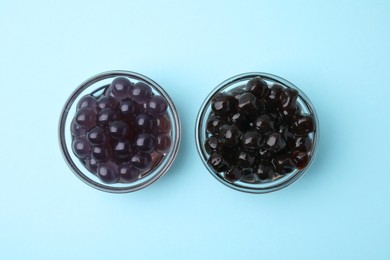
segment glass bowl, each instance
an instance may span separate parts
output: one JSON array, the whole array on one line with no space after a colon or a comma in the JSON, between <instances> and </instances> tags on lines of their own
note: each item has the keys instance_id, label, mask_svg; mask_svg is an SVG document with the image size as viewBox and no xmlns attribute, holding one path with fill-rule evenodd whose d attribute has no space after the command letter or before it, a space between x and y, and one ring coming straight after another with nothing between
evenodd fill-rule
<instances>
[{"instance_id":1,"label":"glass bowl","mask_svg":"<svg viewBox=\"0 0 390 260\"><path fill-rule=\"evenodd\" d=\"M212 176L225 185L236 190L251 193L267 193L279 190L288 186L297 180L308 170L315 158L318 149L319 141L319 123L317 115L312 104L306 95L298 88L287 80L271 74L258 72L254 72L252 73L246 73L235 76L226 80L217 86L206 98L201 107L196 120L195 135L197 149L202 161ZM263 182L245 181L240 180L233 182L227 181L224 177L222 173L215 172L207 163L209 156L204 145L206 140L210 135L206 129L207 119L212 111L211 106L211 100L214 95L218 93L226 93L233 89L245 86L247 82L256 77L260 77L267 82L270 87L273 84L279 84L286 88L291 88L298 91L297 103L303 114L309 114L314 118L315 126L315 131L309 134L312 139L312 149L310 153L309 163L302 170L295 169L290 173Z\"/></svg>"},{"instance_id":2,"label":"glass bowl","mask_svg":"<svg viewBox=\"0 0 390 260\"><path fill-rule=\"evenodd\" d=\"M181 138L181 126L179 116L176 107L169 96L162 87L152 80L147 77L137 73L128 71L110 71L101 73L90 78L85 81L80 85L76 89L70 96L66 102L61 114L59 125L59 140L62 153L66 162L75 175L81 180L92 187L102 191L114 193L124 193L136 191L146 187L153 183L162 177L168 170L177 156ZM76 157L72 150L72 144L71 123L76 111L77 103L84 95L91 94L96 97L107 91L110 91L109 87L113 79L119 77L123 77L128 79L133 83L142 82L147 84L152 88L152 92L161 96L165 99L168 105L166 114L170 120L171 124L171 128L170 132L172 141L169 150L161 155L160 159L154 162L151 170L146 173L141 175L135 182L129 183L122 183L108 184L103 182L94 174L87 170L78 157Z\"/></svg>"}]
</instances>

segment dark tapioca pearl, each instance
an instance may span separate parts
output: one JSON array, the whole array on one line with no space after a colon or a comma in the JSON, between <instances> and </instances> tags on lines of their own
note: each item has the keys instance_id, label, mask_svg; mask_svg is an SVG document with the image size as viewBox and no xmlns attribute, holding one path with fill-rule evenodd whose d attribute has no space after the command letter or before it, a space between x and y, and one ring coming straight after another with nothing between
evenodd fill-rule
<instances>
[{"instance_id":1,"label":"dark tapioca pearl","mask_svg":"<svg viewBox=\"0 0 390 260\"><path fill-rule=\"evenodd\" d=\"M288 126L288 125L283 124L285 125L281 125L279 126L279 130L278 132L280 133L284 140L291 140L294 136L292 132L290 130Z\"/></svg>"},{"instance_id":2,"label":"dark tapioca pearl","mask_svg":"<svg viewBox=\"0 0 390 260\"><path fill-rule=\"evenodd\" d=\"M272 132L275 131L273 118L266 114L264 114L257 117L254 122L254 125L259 132L259 133L264 134Z\"/></svg>"},{"instance_id":3,"label":"dark tapioca pearl","mask_svg":"<svg viewBox=\"0 0 390 260\"><path fill-rule=\"evenodd\" d=\"M295 166L293 162L290 157L286 154L280 154L276 156L275 156L272 162L274 166L275 170L278 174L283 175L289 173L290 173L294 170Z\"/></svg>"},{"instance_id":4,"label":"dark tapioca pearl","mask_svg":"<svg viewBox=\"0 0 390 260\"><path fill-rule=\"evenodd\" d=\"M260 100L264 99L267 95L269 91L267 82L263 80L263 79L259 77L256 77L247 82L247 87L248 91L254 95L258 100Z\"/></svg>"},{"instance_id":5,"label":"dark tapioca pearl","mask_svg":"<svg viewBox=\"0 0 390 260\"><path fill-rule=\"evenodd\" d=\"M243 113L241 112L237 112L230 117L230 121L231 123L236 125L241 131L247 131L250 127L251 122L249 117Z\"/></svg>"},{"instance_id":6,"label":"dark tapioca pearl","mask_svg":"<svg viewBox=\"0 0 390 260\"><path fill-rule=\"evenodd\" d=\"M268 148L274 152L277 152L282 150L286 145L286 143L281 134L277 133L271 133L266 137L265 142Z\"/></svg>"},{"instance_id":7,"label":"dark tapioca pearl","mask_svg":"<svg viewBox=\"0 0 390 260\"><path fill-rule=\"evenodd\" d=\"M92 173L96 174L96 173L98 166L98 161L93 158L89 157L88 157L84 159L84 164L87 170L91 172Z\"/></svg>"},{"instance_id":8,"label":"dark tapioca pearl","mask_svg":"<svg viewBox=\"0 0 390 260\"><path fill-rule=\"evenodd\" d=\"M266 98L267 106L267 110L272 111L276 111L280 106L280 97L282 90L283 92L283 88L281 85L277 84L273 84L269 89L269 92L267 97Z\"/></svg>"},{"instance_id":9,"label":"dark tapioca pearl","mask_svg":"<svg viewBox=\"0 0 390 260\"><path fill-rule=\"evenodd\" d=\"M171 146L172 141L170 135L166 134L162 134L157 136L155 144L155 150L160 153L164 154L168 152Z\"/></svg>"},{"instance_id":10,"label":"dark tapioca pearl","mask_svg":"<svg viewBox=\"0 0 390 260\"><path fill-rule=\"evenodd\" d=\"M212 109L217 116L224 117L228 115L236 112L237 108L237 100L233 97L227 94L223 93L218 93L212 98L211 105Z\"/></svg>"},{"instance_id":11,"label":"dark tapioca pearl","mask_svg":"<svg viewBox=\"0 0 390 260\"><path fill-rule=\"evenodd\" d=\"M261 144L261 135L255 130L250 130L241 136L241 143L245 150L257 150Z\"/></svg>"},{"instance_id":12,"label":"dark tapioca pearl","mask_svg":"<svg viewBox=\"0 0 390 260\"><path fill-rule=\"evenodd\" d=\"M84 129L88 130L96 124L96 113L92 109L83 107L85 108L81 108L76 114L75 119L76 123Z\"/></svg>"},{"instance_id":13,"label":"dark tapioca pearl","mask_svg":"<svg viewBox=\"0 0 390 260\"><path fill-rule=\"evenodd\" d=\"M256 97L253 94L249 93L245 93L241 95L238 100L238 108L241 113L249 115L253 115L257 113Z\"/></svg>"},{"instance_id":14,"label":"dark tapioca pearl","mask_svg":"<svg viewBox=\"0 0 390 260\"><path fill-rule=\"evenodd\" d=\"M153 135L146 133L139 133L135 138L135 147L140 151L149 153L153 151L155 147L155 140Z\"/></svg>"},{"instance_id":15,"label":"dark tapioca pearl","mask_svg":"<svg viewBox=\"0 0 390 260\"><path fill-rule=\"evenodd\" d=\"M272 159L271 158L273 155L273 153L268 149L264 147L261 147L259 150L259 158L266 160Z\"/></svg>"},{"instance_id":16,"label":"dark tapioca pearl","mask_svg":"<svg viewBox=\"0 0 390 260\"><path fill-rule=\"evenodd\" d=\"M77 104L77 110L81 109L82 108L89 108L93 110L97 109L96 108L96 98L91 95L86 95L82 97Z\"/></svg>"},{"instance_id":17,"label":"dark tapioca pearl","mask_svg":"<svg viewBox=\"0 0 390 260\"><path fill-rule=\"evenodd\" d=\"M168 105L166 99L161 96L155 95L149 100L146 107L146 111L149 115L153 116L157 116L162 115L167 111Z\"/></svg>"},{"instance_id":18,"label":"dark tapioca pearl","mask_svg":"<svg viewBox=\"0 0 390 260\"><path fill-rule=\"evenodd\" d=\"M236 164L242 168L243 169L245 169L252 168L253 164L255 161L255 157L253 153L250 153L246 151L239 151L238 154Z\"/></svg>"},{"instance_id":19,"label":"dark tapioca pearl","mask_svg":"<svg viewBox=\"0 0 390 260\"><path fill-rule=\"evenodd\" d=\"M138 111L138 108L137 103L130 99L125 99L120 102L119 108L124 119L129 119L133 118Z\"/></svg>"},{"instance_id":20,"label":"dark tapioca pearl","mask_svg":"<svg viewBox=\"0 0 390 260\"><path fill-rule=\"evenodd\" d=\"M87 132L87 138L90 143L94 145L101 145L105 143L107 139L106 136L105 130L102 128L98 126L96 126Z\"/></svg>"},{"instance_id":21,"label":"dark tapioca pearl","mask_svg":"<svg viewBox=\"0 0 390 260\"><path fill-rule=\"evenodd\" d=\"M280 111L280 115L283 121L287 122L291 122L293 120L293 116L297 113L295 113L295 109L283 109L281 110Z\"/></svg>"},{"instance_id":22,"label":"dark tapioca pearl","mask_svg":"<svg viewBox=\"0 0 390 260\"><path fill-rule=\"evenodd\" d=\"M109 125L112 122L118 119L119 119L119 114L114 110L110 108L104 108L106 109L102 109L98 114L97 121L100 125L105 126Z\"/></svg>"},{"instance_id":23,"label":"dark tapioca pearl","mask_svg":"<svg viewBox=\"0 0 390 260\"><path fill-rule=\"evenodd\" d=\"M93 146L92 151L92 158L93 158L100 163L108 160L110 156L109 149L108 147L103 145L98 145L100 146Z\"/></svg>"},{"instance_id":24,"label":"dark tapioca pearl","mask_svg":"<svg viewBox=\"0 0 390 260\"><path fill-rule=\"evenodd\" d=\"M152 130L153 126L153 118L146 114L140 114L136 116L135 121L135 127L136 127L141 130L148 131Z\"/></svg>"},{"instance_id":25,"label":"dark tapioca pearl","mask_svg":"<svg viewBox=\"0 0 390 260\"><path fill-rule=\"evenodd\" d=\"M71 132L72 136L76 139L82 136L85 136L86 132L86 130L77 124L75 120L72 120L71 125Z\"/></svg>"},{"instance_id":26,"label":"dark tapioca pearl","mask_svg":"<svg viewBox=\"0 0 390 260\"><path fill-rule=\"evenodd\" d=\"M97 169L97 175L102 182L109 184L117 183L119 180L119 174L117 164L111 161L109 161L99 165L99 166Z\"/></svg>"},{"instance_id":27,"label":"dark tapioca pearl","mask_svg":"<svg viewBox=\"0 0 390 260\"><path fill-rule=\"evenodd\" d=\"M132 166L142 171L145 170L150 169L152 165L152 162L151 155L146 153L136 153L131 157L130 162Z\"/></svg>"},{"instance_id":28,"label":"dark tapioca pearl","mask_svg":"<svg viewBox=\"0 0 390 260\"><path fill-rule=\"evenodd\" d=\"M223 147L219 152L222 156L226 162L227 164L231 165L235 165L237 162L237 156L239 149L236 149L239 147Z\"/></svg>"},{"instance_id":29,"label":"dark tapioca pearl","mask_svg":"<svg viewBox=\"0 0 390 260\"><path fill-rule=\"evenodd\" d=\"M221 127L226 123L225 120L223 120L215 115L213 112L209 117L207 121L207 125L206 128L209 133L214 134L219 134Z\"/></svg>"},{"instance_id":30,"label":"dark tapioca pearl","mask_svg":"<svg viewBox=\"0 0 390 260\"><path fill-rule=\"evenodd\" d=\"M239 97L240 96L245 93L247 92L247 86L245 85L241 86L239 86L229 91L229 95L232 96L238 101Z\"/></svg>"},{"instance_id":31,"label":"dark tapioca pearl","mask_svg":"<svg viewBox=\"0 0 390 260\"><path fill-rule=\"evenodd\" d=\"M238 128L238 127L234 125L230 125L226 124L221 127L220 134L221 139L220 140L222 144L228 147L238 146L240 138L242 133Z\"/></svg>"},{"instance_id":32,"label":"dark tapioca pearl","mask_svg":"<svg viewBox=\"0 0 390 260\"><path fill-rule=\"evenodd\" d=\"M303 152L303 151L296 150L291 153L291 158L294 163L295 167L296 167L301 170L307 166L309 162L309 156L307 152Z\"/></svg>"},{"instance_id":33,"label":"dark tapioca pearl","mask_svg":"<svg viewBox=\"0 0 390 260\"><path fill-rule=\"evenodd\" d=\"M215 152L211 154L207 161L208 165L216 172L222 172L227 170L228 169L228 165L226 161L223 159L222 155L216 152Z\"/></svg>"},{"instance_id":34,"label":"dark tapioca pearl","mask_svg":"<svg viewBox=\"0 0 390 260\"><path fill-rule=\"evenodd\" d=\"M130 132L130 128L128 124L126 122L122 121L114 121L110 123L108 128L108 132L112 138L117 139L122 139L128 137Z\"/></svg>"},{"instance_id":35,"label":"dark tapioca pearl","mask_svg":"<svg viewBox=\"0 0 390 260\"><path fill-rule=\"evenodd\" d=\"M139 179L140 171L132 166L130 163L123 163L118 166L118 170L120 178L120 181L123 183L132 183L138 180Z\"/></svg>"},{"instance_id":36,"label":"dark tapioca pearl","mask_svg":"<svg viewBox=\"0 0 390 260\"><path fill-rule=\"evenodd\" d=\"M256 175L258 179L262 181L272 179L274 174L274 166L266 161L261 161L254 170L254 174Z\"/></svg>"},{"instance_id":37,"label":"dark tapioca pearl","mask_svg":"<svg viewBox=\"0 0 390 260\"><path fill-rule=\"evenodd\" d=\"M166 134L170 133L172 128L170 119L169 119L168 115L162 115L164 116L160 116L154 119L153 128L154 128L154 132L158 134Z\"/></svg>"},{"instance_id":38,"label":"dark tapioca pearl","mask_svg":"<svg viewBox=\"0 0 390 260\"><path fill-rule=\"evenodd\" d=\"M216 136L212 136L208 138L207 139L204 145L207 153L210 154L213 152L217 151L221 146L217 137Z\"/></svg>"},{"instance_id":39,"label":"dark tapioca pearl","mask_svg":"<svg viewBox=\"0 0 390 260\"><path fill-rule=\"evenodd\" d=\"M280 98L281 106L283 109L281 110L284 110L295 111L297 106L298 91L294 89L290 88L285 88L281 93L279 98Z\"/></svg>"},{"instance_id":40,"label":"dark tapioca pearl","mask_svg":"<svg viewBox=\"0 0 390 260\"><path fill-rule=\"evenodd\" d=\"M72 144L72 149L74 153L78 158L82 159L90 155L91 149L92 148L90 143L89 143L85 137L80 137L79 139L75 139Z\"/></svg>"},{"instance_id":41,"label":"dark tapioca pearl","mask_svg":"<svg viewBox=\"0 0 390 260\"><path fill-rule=\"evenodd\" d=\"M241 179L243 174L243 169L234 166L230 168L225 172L224 177L227 181L231 182L235 182Z\"/></svg>"},{"instance_id":42,"label":"dark tapioca pearl","mask_svg":"<svg viewBox=\"0 0 390 260\"><path fill-rule=\"evenodd\" d=\"M298 137L294 139L291 140L291 146L289 146L293 149L305 152L309 152L311 149L312 145L312 141L310 137L306 136L301 136L303 137Z\"/></svg>"},{"instance_id":43,"label":"dark tapioca pearl","mask_svg":"<svg viewBox=\"0 0 390 260\"><path fill-rule=\"evenodd\" d=\"M147 102L152 96L152 91L151 87L147 84L143 82L137 82L133 87L131 94L132 99L139 104L142 104Z\"/></svg>"},{"instance_id":44,"label":"dark tapioca pearl","mask_svg":"<svg viewBox=\"0 0 390 260\"><path fill-rule=\"evenodd\" d=\"M129 158L131 152L131 148L130 144L128 140L120 140L122 141L118 141L113 144L113 152L115 157L120 160L127 159Z\"/></svg>"},{"instance_id":45,"label":"dark tapioca pearl","mask_svg":"<svg viewBox=\"0 0 390 260\"><path fill-rule=\"evenodd\" d=\"M113 80L111 84L112 92L113 96L119 99L121 99L126 98L130 96L133 85L130 81L129 79L122 77L118 77Z\"/></svg>"},{"instance_id":46,"label":"dark tapioca pearl","mask_svg":"<svg viewBox=\"0 0 390 260\"><path fill-rule=\"evenodd\" d=\"M313 117L310 115L297 115L295 118L295 120L291 127L292 130L295 134L300 135L306 135L309 133L313 132L315 129L315 125Z\"/></svg>"},{"instance_id":47,"label":"dark tapioca pearl","mask_svg":"<svg viewBox=\"0 0 390 260\"><path fill-rule=\"evenodd\" d=\"M106 108L116 109L118 107L119 103L115 98L110 96L106 96L102 95L97 101L97 106L99 110L108 109Z\"/></svg>"}]
</instances>

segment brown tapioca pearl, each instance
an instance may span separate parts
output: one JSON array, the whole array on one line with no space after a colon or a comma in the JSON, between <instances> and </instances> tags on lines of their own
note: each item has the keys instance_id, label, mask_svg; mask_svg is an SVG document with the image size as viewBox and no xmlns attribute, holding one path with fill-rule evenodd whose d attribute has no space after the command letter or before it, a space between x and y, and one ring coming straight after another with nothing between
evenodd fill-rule
<instances>
[{"instance_id":1,"label":"brown tapioca pearl","mask_svg":"<svg viewBox=\"0 0 390 260\"><path fill-rule=\"evenodd\" d=\"M148 153L152 152L155 148L155 139L153 135L146 133L140 133L136 135L135 140L135 146L137 150L144 153Z\"/></svg>"},{"instance_id":2,"label":"brown tapioca pearl","mask_svg":"<svg viewBox=\"0 0 390 260\"><path fill-rule=\"evenodd\" d=\"M269 92L266 98L267 108L267 110L272 111L276 111L280 106L280 96L283 90L283 87L279 84L274 84L269 88Z\"/></svg>"},{"instance_id":3,"label":"brown tapioca pearl","mask_svg":"<svg viewBox=\"0 0 390 260\"><path fill-rule=\"evenodd\" d=\"M160 134L162 135L158 135L155 140L155 150L160 153L164 154L168 152L170 150L171 144L172 143L171 136L166 134Z\"/></svg>"},{"instance_id":4,"label":"brown tapioca pearl","mask_svg":"<svg viewBox=\"0 0 390 260\"><path fill-rule=\"evenodd\" d=\"M246 151L238 151L237 159L236 160L236 164L242 168L243 169L245 169L252 168L256 158L254 154Z\"/></svg>"},{"instance_id":5,"label":"brown tapioca pearl","mask_svg":"<svg viewBox=\"0 0 390 260\"><path fill-rule=\"evenodd\" d=\"M231 182L235 182L241 179L242 177L243 171L244 170L238 167L233 167L235 166L231 167L224 173L224 177L227 181Z\"/></svg>"},{"instance_id":6,"label":"brown tapioca pearl","mask_svg":"<svg viewBox=\"0 0 390 260\"><path fill-rule=\"evenodd\" d=\"M93 146L91 154L94 159L100 163L104 162L110 159L110 149L108 146L102 145L96 145L98 146Z\"/></svg>"},{"instance_id":7,"label":"brown tapioca pearl","mask_svg":"<svg viewBox=\"0 0 390 260\"><path fill-rule=\"evenodd\" d=\"M287 125L284 124L279 126L279 130L278 133L280 133L283 139L286 141L294 138L294 134L291 131L288 125Z\"/></svg>"},{"instance_id":8,"label":"brown tapioca pearl","mask_svg":"<svg viewBox=\"0 0 390 260\"><path fill-rule=\"evenodd\" d=\"M240 96L245 93L247 92L247 86L245 85L241 85L243 86L239 86L235 88L234 88L227 93L231 96L233 96L238 102L239 96Z\"/></svg>"},{"instance_id":9,"label":"brown tapioca pearl","mask_svg":"<svg viewBox=\"0 0 390 260\"><path fill-rule=\"evenodd\" d=\"M98 114L97 121L100 126L106 126L110 124L111 122L119 119L119 114L117 111L110 108L104 108L106 109L102 109Z\"/></svg>"},{"instance_id":10,"label":"brown tapioca pearl","mask_svg":"<svg viewBox=\"0 0 390 260\"><path fill-rule=\"evenodd\" d=\"M284 88L282 92L280 94L280 101L282 110L295 111L297 107L297 105L298 91L294 89L290 88Z\"/></svg>"},{"instance_id":11,"label":"brown tapioca pearl","mask_svg":"<svg viewBox=\"0 0 390 260\"><path fill-rule=\"evenodd\" d=\"M238 128L238 127L234 125L230 125L226 124L221 127L220 134L220 140L222 144L228 147L232 147L237 145L238 144L242 133Z\"/></svg>"},{"instance_id":12,"label":"brown tapioca pearl","mask_svg":"<svg viewBox=\"0 0 390 260\"><path fill-rule=\"evenodd\" d=\"M290 173L295 170L295 166L291 159L289 155L285 154L278 154L277 157L276 155L272 161L272 162L274 166L275 170L278 174L283 175Z\"/></svg>"},{"instance_id":13,"label":"brown tapioca pearl","mask_svg":"<svg viewBox=\"0 0 390 260\"><path fill-rule=\"evenodd\" d=\"M235 113L237 109L237 100L233 97L227 94L223 93L219 93L212 97L212 102L211 106L213 111L216 115L220 117L224 117L229 115Z\"/></svg>"},{"instance_id":14,"label":"brown tapioca pearl","mask_svg":"<svg viewBox=\"0 0 390 260\"><path fill-rule=\"evenodd\" d=\"M134 101L128 98L121 101L119 107L121 114L123 118L129 120L134 118L136 114L140 113L139 112L139 109L137 103Z\"/></svg>"},{"instance_id":15,"label":"brown tapioca pearl","mask_svg":"<svg viewBox=\"0 0 390 260\"><path fill-rule=\"evenodd\" d=\"M204 145L205 148L207 153L210 154L215 151L218 151L218 148L221 147L221 146L217 137L216 136L212 136L208 138L207 138Z\"/></svg>"},{"instance_id":16,"label":"brown tapioca pearl","mask_svg":"<svg viewBox=\"0 0 390 260\"><path fill-rule=\"evenodd\" d=\"M134 124L136 128L142 131L145 131L150 132L153 128L153 118L150 116L146 114L138 114L135 119Z\"/></svg>"},{"instance_id":17,"label":"brown tapioca pearl","mask_svg":"<svg viewBox=\"0 0 390 260\"><path fill-rule=\"evenodd\" d=\"M109 96L102 95L97 101L97 108L99 111L108 108L110 108L114 110L118 108L119 104L118 100L113 97Z\"/></svg>"},{"instance_id":18,"label":"brown tapioca pearl","mask_svg":"<svg viewBox=\"0 0 390 260\"><path fill-rule=\"evenodd\" d=\"M251 118L247 115L246 115L241 112L237 112L231 116L229 120L230 123L235 125L242 131L246 131L251 127L252 121L251 123Z\"/></svg>"},{"instance_id":19,"label":"brown tapioca pearl","mask_svg":"<svg viewBox=\"0 0 390 260\"><path fill-rule=\"evenodd\" d=\"M127 98L131 95L131 91L133 87L132 81L131 83L129 79L122 77L118 77L113 80L110 86L112 93L112 94L115 98L120 100L126 98Z\"/></svg>"},{"instance_id":20,"label":"brown tapioca pearl","mask_svg":"<svg viewBox=\"0 0 390 260\"><path fill-rule=\"evenodd\" d=\"M147 84L143 82L139 82L135 84L134 85L131 91L131 96L132 100L133 100L139 104L146 104L146 103L153 95L151 87Z\"/></svg>"},{"instance_id":21,"label":"brown tapioca pearl","mask_svg":"<svg viewBox=\"0 0 390 260\"><path fill-rule=\"evenodd\" d=\"M276 152L280 151L285 148L286 144L285 140L282 138L281 134L277 133L271 133L266 137L265 142L268 148L274 152Z\"/></svg>"},{"instance_id":22,"label":"brown tapioca pearl","mask_svg":"<svg viewBox=\"0 0 390 260\"><path fill-rule=\"evenodd\" d=\"M92 147L91 145L85 137L81 137L72 141L72 148L73 152L78 158L83 159L90 155Z\"/></svg>"},{"instance_id":23,"label":"brown tapioca pearl","mask_svg":"<svg viewBox=\"0 0 390 260\"><path fill-rule=\"evenodd\" d=\"M72 120L70 128L71 128L71 133L73 137L74 138L76 139L80 137L85 136L87 131L83 128L77 124L75 120Z\"/></svg>"},{"instance_id":24,"label":"brown tapioca pearl","mask_svg":"<svg viewBox=\"0 0 390 260\"><path fill-rule=\"evenodd\" d=\"M273 154L273 152L272 152L268 149L264 147L261 147L258 151L259 154L259 158L265 160L270 160L272 158Z\"/></svg>"},{"instance_id":25,"label":"brown tapioca pearl","mask_svg":"<svg viewBox=\"0 0 390 260\"><path fill-rule=\"evenodd\" d=\"M82 108L88 108L94 110L96 110L96 103L97 101L95 97L91 95L84 95L78 102L76 108L78 110Z\"/></svg>"},{"instance_id":26,"label":"brown tapioca pearl","mask_svg":"<svg viewBox=\"0 0 390 260\"><path fill-rule=\"evenodd\" d=\"M302 169L306 167L308 165L310 157L307 152L303 152L303 151L296 150L291 153L291 158L294 163L295 167L296 167L301 170Z\"/></svg>"},{"instance_id":27,"label":"brown tapioca pearl","mask_svg":"<svg viewBox=\"0 0 390 260\"><path fill-rule=\"evenodd\" d=\"M249 93L244 93L239 97L237 106L240 113L247 115L256 115L258 109L256 103L256 98L253 94Z\"/></svg>"},{"instance_id":28,"label":"brown tapioca pearl","mask_svg":"<svg viewBox=\"0 0 390 260\"><path fill-rule=\"evenodd\" d=\"M312 140L310 137L306 136L301 136L303 137L296 137L292 139L290 139L290 141L289 145L291 150L297 150L305 152L310 152L312 147Z\"/></svg>"},{"instance_id":29,"label":"brown tapioca pearl","mask_svg":"<svg viewBox=\"0 0 390 260\"><path fill-rule=\"evenodd\" d=\"M218 117L213 113L211 113L207 120L207 124L206 128L209 133L214 134L216 135L220 133L220 130L223 125L226 124L226 121Z\"/></svg>"},{"instance_id":30,"label":"brown tapioca pearl","mask_svg":"<svg viewBox=\"0 0 390 260\"><path fill-rule=\"evenodd\" d=\"M114 141L112 148L113 150L113 154L117 160L128 160L130 156L132 151L130 143L128 140L120 140L118 141Z\"/></svg>"},{"instance_id":31,"label":"brown tapioca pearl","mask_svg":"<svg viewBox=\"0 0 390 260\"><path fill-rule=\"evenodd\" d=\"M248 92L252 93L258 100L260 100L264 99L267 95L269 91L267 82L265 81L260 77L256 77L247 82L247 86Z\"/></svg>"},{"instance_id":32,"label":"brown tapioca pearl","mask_svg":"<svg viewBox=\"0 0 390 260\"><path fill-rule=\"evenodd\" d=\"M262 141L261 136L257 131L258 130L250 130L246 132L246 133L241 136L241 143L242 147L246 150L257 150L260 146Z\"/></svg>"},{"instance_id":33,"label":"brown tapioca pearl","mask_svg":"<svg viewBox=\"0 0 390 260\"><path fill-rule=\"evenodd\" d=\"M98 161L91 157L88 157L84 159L84 164L87 170L94 174L96 174L96 173L98 166Z\"/></svg>"},{"instance_id":34,"label":"brown tapioca pearl","mask_svg":"<svg viewBox=\"0 0 390 260\"><path fill-rule=\"evenodd\" d=\"M152 97L151 97L147 103L146 110L147 113L153 117L158 116L165 114L168 108L168 104L166 100L162 96L156 95Z\"/></svg>"},{"instance_id":35,"label":"brown tapioca pearl","mask_svg":"<svg viewBox=\"0 0 390 260\"><path fill-rule=\"evenodd\" d=\"M140 171L132 166L130 163L123 163L119 165L118 166L118 171L121 184L122 183L132 183L138 180L139 179Z\"/></svg>"},{"instance_id":36,"label":"brown tapioca pearl","mask_svg":"<svg viewBox=\"0 0 390 260\"><path fill-rule=\"evenodd\" d=\"M152 164L151 155L147 153L136 153L131 157L130 162L132 165L134 167L142 171L146 170L151 169Z\"/></svg>"},{"instance_id":37,"label":"brown tapioca pearl","mask_svg":"<svg viewBox=\"0 0 390 260\"><path fill-rule=\"evenodd\" d=\"M75 122L83 129L88 130L95 126L96 122L96 115L95 111L89 108L84 107L84 108L79 109L75 116Z\"/></svg>"},{"instance_id":38,"label":"brown tapioca pearl","mask_svg":"<svg viewBox=\"0 0 390 260\"><path fill-rule=\"evenodd\" d=\"M228 168L228 164L224 159L221 154L215 152L211 154L207 161L208 165L216 172L223 172L227 170Z\"/></svg>"},{"instance_id":39,"label":"brown tapioca pearl","mask_svg":"<svg viewBox=\"0 0 390 260\"><path fill-rule=\"evenodd\" d=\"M119 175L118 168L116 163L112 161L108 161L106 162L98 165L100 166L97 169L97 175L100 179L102 181L109 184L117 183L119 180Z\"/></svg>"},{"instance_id":40,"label":"brown tapioca pearl","mask_svg":"<svg viewBox=\"0 0 390 260\"><path fill-rule=\"evenodd\" d=\"M273 118L269 115L265 114L262 114L257 117L254 122L254 125L259 132L259 133L264 134L270 133L275 131L274 122Z\"/></svg>"},{"instance_id":41,"label":"brown tapioca pearl","mask_svg":"<svg viewBox=\"0 0 390 260\"><path fill-rule=\"evenodd\" d=\"M154 127L153 128L155 133L166 134L170 133L172 128L171 122L167 114L165 114L154 119L154 124L153 122Z\"/></svg>"},{"instance_id":42,"label":"brown tapioca pearl","mask_svg":"<svg viewBox=\"0 0 390 260\"><path fill-rule=\"evenodd\" d=\"M269 180L273 178L275 170L274 171L274 166L270 163L266 161L260 161L258 165L255 168L253 172L254 174L260 181Z\"/></svg>"},{"instance_id":43,"label":"brown tapioca pearl","mask_svg":"<svg viewBox=\"0 0 390 260\"><path fill-rule=\"evenodd\" d=\"M306 135L312 132L314 132L315 128L315 124L314 121L313 116L309 115L296 115L294 121L294 122L291 127L292 130L295 134L300 135Z\"/></svg>"}]
</instances>

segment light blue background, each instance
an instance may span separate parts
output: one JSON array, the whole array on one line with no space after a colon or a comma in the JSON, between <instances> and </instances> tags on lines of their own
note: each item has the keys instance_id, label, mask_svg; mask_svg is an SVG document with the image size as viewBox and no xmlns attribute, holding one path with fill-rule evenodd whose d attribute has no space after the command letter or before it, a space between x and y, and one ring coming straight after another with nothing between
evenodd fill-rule
<instances>
[{"instance_id":1,"label":"light blue background","mask_svg":"<svg viewBox=\"0 0 390 260\"><path fill-rule=\"evenodd\" d=\"M389 96L390 92L390 1L384 1L165 1L61 1L10 1L0 0L0 87L1 93L0 120L0 259L358 259L390 259L390 152ZM134 194L114 195L94 190L77 179L67 167L60 153L57 140L57 123L64 102L77 85L94 74L113 69L131 70L147 75L163 86L174 100L180 112L183 128L183 140L179 156L168 174L151 186ZM292 186L272 194L254 195L234 191L217 182L205 169L196 151L194 139L195 118L202 101L217 84L229 77L248 71L268 72L286 78L301 88L311 99L319 114L321 129L321 142L317 159L308 173Z\"/></svg>"}]
</instances>

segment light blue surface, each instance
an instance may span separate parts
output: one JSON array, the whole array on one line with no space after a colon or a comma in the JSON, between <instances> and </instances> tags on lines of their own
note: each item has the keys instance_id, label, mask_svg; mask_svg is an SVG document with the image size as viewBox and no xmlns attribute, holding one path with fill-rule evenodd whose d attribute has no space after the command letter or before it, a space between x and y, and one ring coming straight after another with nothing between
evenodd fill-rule
<instances>
[{"instance_id":1,"label":"light blue surface","mask_svg":"<svg viewBox=\"0 0 390 260\"><path fill-rule=\"evenodd\" d=\"M78 1L1 1L0 5L0 64L2 100L1 104L0 153L0 259L390 259L390 166L390 121L389 117L390 73L390 1L267 1L221 1L217 2L201 1L98 1L82 3ZM170 171L163 179L144 190L132 194L114 195L97 191L82 183L70 172L60 153L57 140L57 125L61 109L68 96L80 82L97 73L114 69L132 70L151 77L165 88L177 104L183 123L183 141L179 156ZM319 115L321 127L321 143L317 159L308 173L294 185L284 190L265 195L246 194L229 189L215 180L204 167L196 151L194 139L194 125L197 112L203 100L216 85L228 77L247 71L261 71L276 74L296 84L310 97Z\"/></svg>"}]
</instances>

